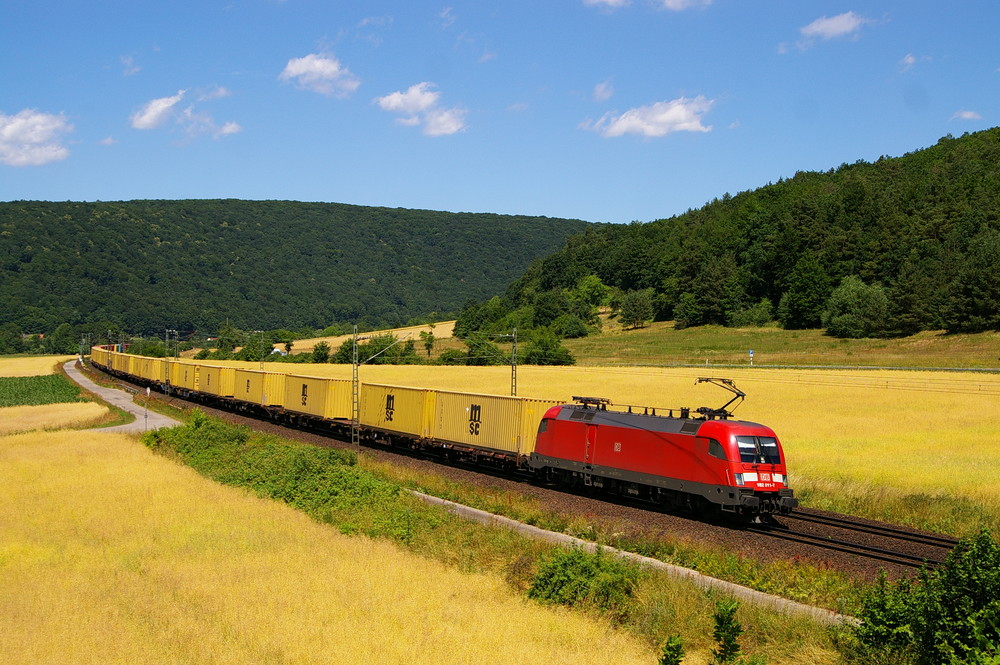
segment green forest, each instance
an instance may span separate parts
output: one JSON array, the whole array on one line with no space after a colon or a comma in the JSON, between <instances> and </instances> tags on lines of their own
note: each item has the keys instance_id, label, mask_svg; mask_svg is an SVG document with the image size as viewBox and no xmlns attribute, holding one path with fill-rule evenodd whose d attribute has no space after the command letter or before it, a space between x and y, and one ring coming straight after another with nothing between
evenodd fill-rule
<instances>
[{"instance_id":1,"label":"green forest","mask_svg":"<svg viewBox=\"0 0 1000 665\"><path fill-rule=\"evenodd\" d=\"M593 227L571 238L561 251L536 261L501 297L467 306L458 319L457 334L548 327L563 337L584 336L597 323L595 306L611 304L626 327L650 320L674 320L678 328L710 324L740 327L768 325L776 321L786 329L822 328L836 337L906 336L926 329L958 333L1000 330L1000 128L954 137L948 135L931 147L894 158L882 157L873 163L859 161L822 172L803 172L752 191L722 196L699 209L649 223Z\"/></svg>"},{"instance_id":2,"label":"green forest","mask_svg":"<svg viewBox=\"0 0 1000 665\"><path fill-rule=\"evenodd\" d=\"M0 352L16 351L21 336L45 333L48 341L36 350L63 352L76 350L82 333L114 332L163 336L166 329L178 330L182 339L194 333L211 336L227 325L247 330L322 329L340 321L370 328L399 326L415 319L452 317L466 302L496 295L520 275L534 259L556 252L571 235L585 230L587 222L554 218L457 213L282 201L200 200L117 202L0 202Z\"/></svg>"}]
</instances>

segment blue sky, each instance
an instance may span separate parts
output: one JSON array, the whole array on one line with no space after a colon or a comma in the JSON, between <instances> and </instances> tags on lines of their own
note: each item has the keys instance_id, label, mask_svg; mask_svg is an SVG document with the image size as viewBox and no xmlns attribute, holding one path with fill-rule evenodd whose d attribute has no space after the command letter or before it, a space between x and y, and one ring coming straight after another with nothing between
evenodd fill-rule
<instances>
[{"instance_id":1,"label":"blue sky","mask_svg":"<svg viewBox=\"0 0 1000 665\"><path fill-rule=\"evenodd\" d=\"M576 218L601 222L651 221L699 207L714 197L758 187L803 170L825 170L846 162L899 155L931 145L942 137L1000 125L1000 5L994 0L951 2L908 0L836 2L797 0L555 0L476 2L268 0L85 1L5 0L0 25L0 200L101 200L205 198L278 199Z\"/></svg>"}]
</instances>

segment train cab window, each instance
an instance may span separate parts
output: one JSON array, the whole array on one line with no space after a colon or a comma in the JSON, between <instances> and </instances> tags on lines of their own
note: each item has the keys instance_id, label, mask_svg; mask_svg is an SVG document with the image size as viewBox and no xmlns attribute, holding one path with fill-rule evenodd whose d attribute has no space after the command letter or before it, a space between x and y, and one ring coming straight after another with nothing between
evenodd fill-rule
<instances>
[{"instance_id":1,"label":"train cab window","mask_svg":"<svg viewBox=\"0 0 1000 665\"><path fill-rule=\"evenodd\" d=\"M780 456L776 439L772 437L742 436L737 436L737 442L739 449L741 462L748 463L775 464L780 464Z\"/></svg>"},{"instance_id":2,"label":"train cab window","mask_svg":"<svg viewBox=\"0 0 1000 665\"><path fill-rule=\"evenodd\" d=\"M719 459L726 460L725 452L722 446L717 440L713 439L709 439L708 449L709 455L715 457Z\"/></svg>"},{"instance_id":3,"label":"train cab window","mask_svg":"<svg viewBox=\"0 0 1000 665\"><path fill-rule=\"evenodd\" d=\"M540 423L538 429L538 435L547 431L549 419L543 418Z\"/></svg>"}]
</instances>

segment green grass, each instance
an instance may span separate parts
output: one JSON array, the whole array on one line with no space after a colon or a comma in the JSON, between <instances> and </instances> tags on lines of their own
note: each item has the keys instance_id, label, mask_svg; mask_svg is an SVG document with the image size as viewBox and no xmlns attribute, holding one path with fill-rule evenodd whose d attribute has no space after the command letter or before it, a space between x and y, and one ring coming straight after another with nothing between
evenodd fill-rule
<instances>
[{"instance_id":1,"label":"green grass","mask_svg":"<svg viewBox=\"0 0 1000 665\"><path fill-rule=\"evenodd\" d=\"M952 335L931 331L896 339L840 339L829 337L821 330L785 330L775 327L735 329L718 326L705 326L676 330L671 322L658 322L637 330L623 330L612 321L606 321L603 334L562 342L576 358L579 365L712 365L750 365L749 350L754 349L754 366L823 366L1000 369L1000 331L968 335Z\"/></svg>"},{"instance_id":2,"label":"green grass","mask_svg":"<svg viewBox=\"0 0 1000 665\"><path fill-rule=\"evenodd\" d=\"M79 387L64 376L59 374L25 377L0 377L0 407L17 406L26 406L69 402L86 401L81 397Z\"/></svg>"}]
</instances>

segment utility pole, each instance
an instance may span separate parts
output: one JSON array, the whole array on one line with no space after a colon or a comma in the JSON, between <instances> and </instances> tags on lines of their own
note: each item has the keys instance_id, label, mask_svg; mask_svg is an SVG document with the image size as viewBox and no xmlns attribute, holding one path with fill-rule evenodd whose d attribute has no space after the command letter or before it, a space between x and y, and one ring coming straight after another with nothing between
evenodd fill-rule
<instances>
[{"instance_id":1,"label":"utility pole","mask_svg":"<svg viewBox=\"0 0 1000 665\"><path fill-rule=\"evenodd\" d=\"M511 364L511 396L517 397L517 335L516 328L512 328L512 341Z\"/></svg>"},{"instance_id":2,"label":"utility pole","mask_svg":"<svg viewBox=\"0 0 1000 665\"><path fill-rule=\"evenodd\" d=\"M360 448L359 436L360 402L359 370L358 353L358 334L357 325L354 325L353 332L352 357L352 395L351 444L356 448Z\"/></svg>"}]
</instances>

